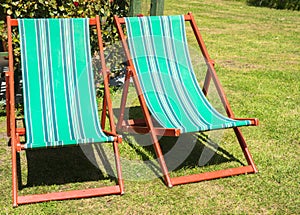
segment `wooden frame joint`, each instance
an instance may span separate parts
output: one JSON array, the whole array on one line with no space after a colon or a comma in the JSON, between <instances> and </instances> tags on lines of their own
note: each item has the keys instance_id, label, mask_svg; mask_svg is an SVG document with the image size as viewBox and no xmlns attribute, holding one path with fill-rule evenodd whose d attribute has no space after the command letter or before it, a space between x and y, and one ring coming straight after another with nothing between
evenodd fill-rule
<instances>
[{"instance_id":1,"label":"wooden frame joint","mask_svg":"<svg viewBox=\"0 0 300 215\"><path fill-rule=\"evenodd\" d=\"M251 121L251 125L256 126L260 125L259 124L259 120L256 118L238 118L232 117L232 119L237 120L247 120Z\"/></svg>"},{"instance_id":2,"label":"wooden frame joint","mask_svg":"<svg viewBox=\"0 0 300 215\"><path fill-rule=\"evenodd\" d=\"M131 77L133 76L133 68L129 66L127 68L128 75Z\"/></svg>"}]
</instances>

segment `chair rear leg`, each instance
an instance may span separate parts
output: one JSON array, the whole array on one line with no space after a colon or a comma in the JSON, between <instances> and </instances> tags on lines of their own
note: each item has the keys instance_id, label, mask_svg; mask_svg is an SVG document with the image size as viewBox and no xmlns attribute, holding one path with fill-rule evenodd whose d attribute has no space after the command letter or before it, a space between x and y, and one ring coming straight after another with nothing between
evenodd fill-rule
<instances>
[{"instance_id":1,"label":"chair rear leg","mask_svg":"<svg viewBox=\"0 0 300 215\"><path fill-rule=\"evenodd\" d=\"M123 87L122 98L120 106L120 111L116 128L120 130L122 129L122 125L124 118L125 111L127 98L129 89L131 74L131 72L129 71L127 71L125 78L124 86Z\"/></svg>"},{"instance_id":2,"label":"chair rear leg","mask_svg":"<svg viewBox=\"0 0 300 215\"><path fill-rule=\"evenodd\" d=\"M106 97L104 94L102 108L101 122L101 126L102 130L105 130L106 118L107 104Z\"/></svg>"},{"instance_id":3,"label":"chair rear leg","mask_svg":"<svg viewBox=\"0 0 300 215\"><path fill-rule=\"evenodd\" d=\"M151 134L153 142L153 144L157 158L159 162L163 175L164 180L167 186L171 188L172 187L173 187L169 173L167 167L162 151L158 141L156 137L152 132Z\"/></svg>"},{"instance_id":4,"label":"chair rear leg","mask_svg":"<svg viewBox=\"0 0 300 215\"><path fill-rule=\"evenodd\" d=\"M120 156L118 147L118 143L119 142L115 141L114 140L113 145L115 158L117 174L118 183L120 188L120 193L123 194L124 194L124 181L122 175L121 165L120 160Z\"/></svg>"},{"instance_id":5,"label":"chair rear leg","mask_svg":"<svg viewBox=\"0 0 300 215\"><path fill-rule=\"evenodd\" d=\"M20 156L20 152L17 152L16 156L17 160L17 178L18 190L21 190L23 185L22 181L21 172L21 163Z\"/></svg>"},{"instance_id":6,"label":"chair rear leg","mask_svg":"<svg viewBox=\"0 0 300 215\"><path fill-rule=\"evenodd\" d=\"M241 132L240 128L236 127L235 126L234 131L235 133L239 142L241 148L247 161L248 165L252 166L254 174L255 173L259 172L258 171L257 167L255 165L252 157L250 152L248 148L245 140Z\"/></svg>"},{"instance_id":7,"label":"chair rear leg","mask_svg":"<svg viewBox=\"0 0 300 215\"><path fill-rule=\"evenodd\" d=\"M17 154L18 152L12 146L12 197L13 205L14 207L18 206L18 174L17 176L18 171L17 158ZM14 144L13 142L12 144Z\"/></svg>"},{"instance_id":8,"label":"chair rear leg","mask_svg":"<svg viewBox=\"0 0 300 215\"><path fill-rule=\"evenodd\" d=\"M6 111L7 127L7 136L10 137L11 135L10 120L11 120L10 117L10 94L9 89L10 91L9 84L9 77L6 73L5 77L6 79Z\"/></svg>"},{"instance_id":9,"label":"chair rear leg","mask_svg":"<svg viewBox=\"0 0 300 215\"><path fill-rule=\"evenodd\" d=\"M212 76L209 69L208 69L206 74L205 79L203 86L203 90L202 90L204 95L207 96L208 94L208 92Z\"/></svg>"}]
</instances>

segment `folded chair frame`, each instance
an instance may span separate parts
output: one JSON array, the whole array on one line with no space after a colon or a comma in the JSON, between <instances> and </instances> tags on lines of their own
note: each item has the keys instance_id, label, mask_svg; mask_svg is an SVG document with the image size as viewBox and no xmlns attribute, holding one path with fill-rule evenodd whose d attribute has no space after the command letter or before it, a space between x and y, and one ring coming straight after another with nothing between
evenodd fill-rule
<instances>
[{"instance_id":1,"label":"folded chair frame","mask_svg":"<svg viewBox=\"0 0 300 215\"><path fill-rule=\"evenodd\" d=\"M101 72L103 76L105 89L103 104L103 110L101 124L102 129L105 134L114 137L113 145L115 162L117 173L117 185L113 186L109 186L79 190L74 190L41 194L37 194L20 196L18 193L18 180L17 153L18 153L25 149L20 141L20 136L24 136L26 132L26 128L17 128L16 124L15 107L14 77L13 47L12 36L12 27L18 27L18 19L11 19L8 15L7 19L8 33L9 70L6 74L6 81L7 127L7 134L10 139L12 158L12 198L13 206L15 207L21 204L25 204L48 201L55 200L75 199L100 196L112 194L124 194L124 183L122 177L119 151L118 149L118 145L122 140L121 136L117 135L113 119L112 106L110 99L108 83L109 83L109 77L108 70L105 65L100 23L99 16L89 19L89 26L96 26L102 68ZM107 111L109 119L111 131L104 131Z\"/></svg>"},{"instance_id":2,"label":"folded chair frame","mask_svg":"<svg viewBox=\"0 0 300 215\"><path fill-rule=\"evenodd\" d=\"M142 133L147 133L150 135L155 151L158 160L162 171L164 181L169 188L176 185L196 182L232 176L242 174L258 172L241 131L239 127L233 127L234 131L247 162L247 165L239 167L215 171L196 174L187 176L183 176L171 178L158 140L158 136L180 136L180 129L174 129L158 127L155 127L152 121L151 116L146 104L145 98L143 94L131 56L125 35L122 27L125 23L125 19L115 16L114 19L126 56L128 65L123 91L122 99L120 107L120 114L118 119L117 128L125 132ZM191 26L205 60L208 67L202 91L206 97L209 87L211 81L213 81L216 87L219 96L229 118L239 120L245 120L244 118L235 118L216 73L213 60L210 57L208 53L203 40L192 13L189 13L184 16L185 21L190 23ZM125 109L128 93L130 80L132 78L143 114L144 119L134 119L124 120ZM250 120L252 125L258 125L258 120L255 118L247 118L246 120Z\"/></svg>"}]
</instances>

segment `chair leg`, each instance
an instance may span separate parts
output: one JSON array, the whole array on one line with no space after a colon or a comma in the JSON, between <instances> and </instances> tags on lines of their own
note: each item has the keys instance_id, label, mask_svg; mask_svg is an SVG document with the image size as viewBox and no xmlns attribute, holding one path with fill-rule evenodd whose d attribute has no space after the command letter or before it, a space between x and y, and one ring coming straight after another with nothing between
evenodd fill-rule
<instances>
[{"instance_id":1,"label":"chair leg","mask_svg":"<svg viewBox=\"0 0 300 215\"><path fill-rule=\"evenodd\" d=\"M106 97L104 94L102 108L101 122L101 126L102 130L105 130L106 118L107 104Z\"/></svg>"},{"instance_id":2,"label":"chair leg","mask_svg":"<svg viewBox=\"0 0 300 215\"><path fill-rule=\"evenodd\" d=\"M7 127L7 136L10 137L11 135L10 120L11 120L10 117L10 96L9 89L10 91L9 84L9 77L6 73L5 77L6 79L6 111Z\"/></svg>"},{"instance_id":3,"label":"chair leg","mask_svg":"<svg viewBox=\"0 0 300 215\"><path fill-rule=\"evenodd\" d=\"M203 86L203 93L206 97L208 94L208 92L210 84L212 77L212 76L209 70L208 69L205 77L205 80Z\"/></svg>"},{"instance_id":4,"label":"chair leg","mask_svg":"<svg viewBox=\"0 0 300 215\"><path fill-rule=\"evenodd\" d=\"M116 126L119 131L122 127L122 124L124 119L125 109L129 89L130 81L130 73L129 71L126 73L124 85L123 87L122 98L120 106L120 111L117 124Z\"/></svg>"},{"instance_id":5,"label":"chair leg","mask_svg":"<svg viewBox=\"0 0 300 215\"><path fill-rule=\"evenodd\" d=\"M23 187L22 179L21 174L21 163L20 152L17 152L17 158L16 156L17 160L17 180L18 190L21 190Z\"/></svg>"},{"instance_id":6,"label":"chair leg","mask_svg":"<svg viewBox=\"0 0 300 215\"><path fill-rule=\"evenodd\" d=\"M245 140L241 132L240 128L236 127L237 128L234 128L235 133L239 142L241 148L247 161L248 165L252 166L254 173L257 173L258 171L257 167L255 165L252 157L250 152L248 148Z\"/></svg>"},{"instance_id":7,"label":"chair leg","mask_svg":"<svg viewBox=\"0 0 300 215\"><path fill-rule=\"evenodd\" d=\"M115 157L116 165L117 174L118 182L120 189L120 194L124 194L124 181L122 175L120 159L120 156L118 148L118 142L115 141L113 144Z\"/></svg>"},{"instance_id":8,"label":"chair leg","mask_svg":"<svg viewBox=\"0 0 300 215\"><path fill-rule=\"evenodd\" d=\"M17 165L17 154L16 149L15 151L13 146L12 148L12 197L13 205L14 207L18 206L18 201L17 203L18 195L18 177L17 172L18 174Z\"/></svg>"},{"instance_id":9,"label":"chair leg","mask_svg":"<svg viewBox=\"0 0 300 215\"><path fill-rule=\"evenodd\" d=\"M171 180L167 167L162 151L158 141L156 135L151 132L152 140L153 140L153 144L157 157L158 160L162 171L164 180L167 186L171 188L173 186Z\"/></svg>"}]
</instances>

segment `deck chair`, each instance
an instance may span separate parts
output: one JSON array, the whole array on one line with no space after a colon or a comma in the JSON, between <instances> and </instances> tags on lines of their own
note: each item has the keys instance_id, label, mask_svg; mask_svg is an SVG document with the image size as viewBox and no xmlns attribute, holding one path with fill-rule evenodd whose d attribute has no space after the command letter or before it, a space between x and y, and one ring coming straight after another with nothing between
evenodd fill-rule
<instances>
[{"instance_id":1,"label":"deck chair","mask_svg":"<svg viewBox=\"0 0 300 215\"><path fill-rule=\"evenodd\" d=\"M256 168L245 141L239 128L241 126L258 125L258 120L254 118L250 119L239 119L235 118L216 74L212 61L209 56L195 21L191 13L186 14L188 15L178 16L137 17L123 18L113 17L127 58L128 70L126 75L117 128L128 132L149 133L162 171L164 180L167 186L171 187L175 185L195 182L247 173L253 173L258 172ZM227 128L233 128L245 157L249 165L234 168L185 176L171 178L158 140L158 136L178 136L184 133L209 131ZM208 69L202 90L199 86L193 68L188 49L185 27L185 22L190 22L193 31L195 35ZM129 85L132 77L143 115L143 119L125 119L124 115ZM217 91L226 110L228 116L221 115L209 102L206 97L211 79L216 86ZM123 29L124 24L127 32L126 38Z\"/></svg>"},{"instance_id":2,"label":"deck chair","mask_svg":"<svg viewBox=\"0 0 300 215\"><path fill-rule=\"evenodd\" d=\"M7 84L9 91L7 97L9 106L7 115L8 125L8 133L10 137L12 153L12 178L13 206L24 204L54 200L59 200L101 196L111 194L120 194L124 193L118 145L122 140L121 136L116 135L116 131L113 120L112 109L108 87L108 75L104 60L99 17L94 18L38 19L12 19L7 16L9 55L9 70L6 75L8 80ZM75 145L97 143L106 143L113 145L117 176L117 185L79 190L70 190L43 194L23 195L18 195L17 154L23 150L31 150L43 148L65 147ZM12 27L18 27L20 36L21 64L23 83L24 113L25 128L16 127L14 84L14 69L12 35ZM90 25L97 31L102 67L102 72L105 88L104 111L108 113L102 114L102 119L100 124L96 101L90 42ZM106 114L109 118L111 131L104 131ZM20 140L24 134L25 141Z\"/></svg>"}]
</instances>

